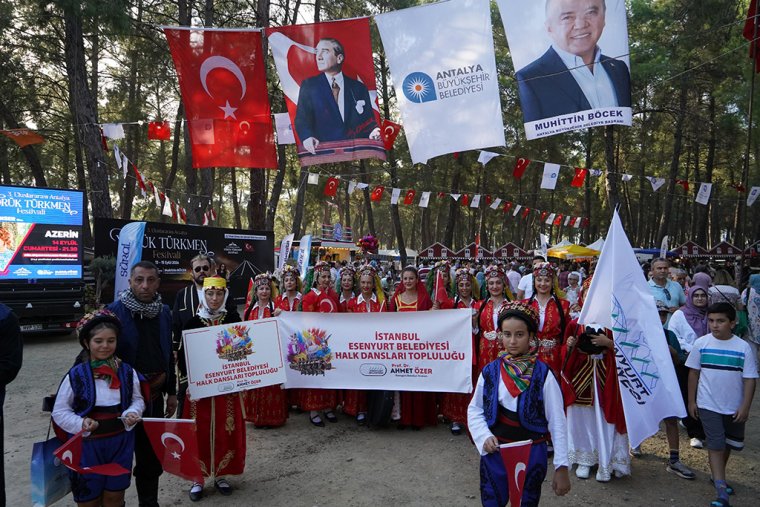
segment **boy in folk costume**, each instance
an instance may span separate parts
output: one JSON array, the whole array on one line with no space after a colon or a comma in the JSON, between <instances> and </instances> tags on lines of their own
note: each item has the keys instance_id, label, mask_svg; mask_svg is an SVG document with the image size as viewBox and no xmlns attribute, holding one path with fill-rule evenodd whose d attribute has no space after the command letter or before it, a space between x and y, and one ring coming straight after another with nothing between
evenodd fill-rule
<instances>
[{"instance_id":1,"label":"boy in folk costume","mask_svg":"<svg viewBox=\"0 0 760 507\"><path fill-rule=\"evenodd\" d=\"M119 506L124 504L124 492L129 486L135 442L135 433L131 431L139 420L145 407L137 372L114 355L121 326L119 319L109 310L98 310L83 317L78 324L77 331L82 350L79 363L72 367L60 385L52 414L58 436L63 441L85 429L79 466L86 467L116 462L130 472L117 476L105 476L97 474L80 474L73 471L69 472L74 500L80 506Z\"/></svg>"},{"instance_id":2,"label":"boy in folk costume","mask_svg":"<svg viewBox=\"0 0 760 507\"><path fill-rule=\"evenodd\" d=\"M567 425L560 386L547 364L539 359L537 338L538 316L536 310L522 302L509 302L498 318L498 337L504 350L497 359L488 364L481 373L468 409L468 428L480 455L481 499L484 507L504 507L509 498L507 473L499 451L499 444L528 440L532 441L522 494L522 507L531 507L539 504L542 483L546 475L548 462L547 439L551 432L554 442L554 473L552 485L555 494L562 496L570 490L567 450Z\"/></svg>"},{"instance_id":3,"label":"boy in folk costume","mask_svg":"<svg viewBox=\"0 0 760 507\"><path fill-rule=\"evenodd\" d=\"M245 410L245 420L253 423L256 428L269 428L281 426L285 424L288 416L286 394L279 384L245 391L243 395ZM276 285L269 273L261 273L253 279L251 302L244 314L244 320L255 320L273 317L278 314L273 299L278 297Z\"/></svg>"}]
</instances>

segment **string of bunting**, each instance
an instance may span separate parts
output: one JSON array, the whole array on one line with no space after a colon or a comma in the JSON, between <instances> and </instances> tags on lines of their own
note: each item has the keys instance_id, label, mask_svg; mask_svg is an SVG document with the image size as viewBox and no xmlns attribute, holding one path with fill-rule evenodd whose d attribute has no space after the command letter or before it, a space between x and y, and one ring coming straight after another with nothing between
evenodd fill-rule
<instances>
[{"instance_id":1,"label":"string of bunting","mask_svg":"<svg viewBox=\"0 0 760 507\"><path fill-rule=\"evenodd\" d=\"M400 201L405 205L410 206L417 202L418 207L427 208L434 193L438 199L445 198L447 194L453 199L464 207L475 208L480 208L482 203L492 210L500 210L506 215L527 220L531 213L539 217L540 222L550 226L558 226L580 228L588 227L589 223L588 217L576 216L533 208L489 194L448 193L446 192L420 191L419 201L417 198L418 191L413 188L406 189L402 198L402 188L391 188L388 194L384 185L375 185L370 193L370 201L379 203L386 195L390 194L390 205L398 205ZM323 188L323 195L327 197L336 197L342 179L340 175L327 175L327 180ZM349 179L347 189L350 196L356 189L363 190L368 188L369 184ZM319 185L320 174L309 172L306 184Z\"/></svg>"}]
</instances>

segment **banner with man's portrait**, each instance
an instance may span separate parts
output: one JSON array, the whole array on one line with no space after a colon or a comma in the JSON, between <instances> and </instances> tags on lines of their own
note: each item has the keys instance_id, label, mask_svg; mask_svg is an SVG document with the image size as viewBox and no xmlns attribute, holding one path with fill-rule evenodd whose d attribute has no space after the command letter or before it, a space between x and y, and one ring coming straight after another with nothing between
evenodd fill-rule
<instances>
[{"instance_id":1,"label":"banner with man's portrait","mask_svg":"<svg viewBox=\"0 0 760 507\"><path fill-rule=\"evenodd\" d=\"M387 159L380 129L381 121L379 113L368 18L357 19L304 25L287 26L267 29L268 38L294 130L299 158L302 166L370 158Z\"/></svg>"},{"instance_id":2,"label":"banner with man's portrait","mask_svg":"<svg viewBox=\"0 0 760 507\"><path fill-rule=\"evenodd\" d=\"M583 128L606 125L631 125L631 93L629 52L625 0L497 0L508 42L515 70L527 139L536 139Z\"/></svg>"}]
</instances>

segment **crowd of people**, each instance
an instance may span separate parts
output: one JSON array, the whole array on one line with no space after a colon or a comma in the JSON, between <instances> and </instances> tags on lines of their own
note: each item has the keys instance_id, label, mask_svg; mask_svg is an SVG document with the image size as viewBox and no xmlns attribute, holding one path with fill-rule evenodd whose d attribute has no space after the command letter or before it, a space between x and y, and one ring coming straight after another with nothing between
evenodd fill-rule
<instances>
[{"instance_id":1,"label":"crowd of people","mask_svg":"<svg viewBox=\"0 0 760 507\"><path fill-rule=\"evenodd\" d=\"M304 411L315 428L338 422L339 409L361 425L390 425L417 430L446 421L453 435L469 434L481 455L481 488L483 505L506 505L506 472L497 452L500 444L530 439L534 442L527 468L522 506L538 504L551 453L555 470L552 487L559 496L570 491L569 472L574 465L577 478L588 479L594 467L596 481L605 482L631 474L631 456L641 455L638 447L630 450L617 375L612 332L577 322L594 273L593 262L552 264L537 255L529 265L438 262L394 271L392 264L318 261L303 280L297 269L288 265L276 276L263 272L253 279L242 313L231 301L227 281L210 257L198 254L191 262L192 283L176 296L173 311L161 302L159 269L147 260L133 265L128 287L111 306L84 317L78 328L82 353L60 388L53 414L54 423L68 436L86 430L81 466L118 462L130 470L132 452L136 456L134 474L140 506L158 506L158 482L162 469L138 418L177 416L195 419L202 472L223 496L234 492L227 477L242 474L245 464L247 421L262 429L286 425L292 409ZM274 317L286 311L333 313L435 311L462 307L472 310L472 394L415 392L376 393L358 390L284 389L280 385L195 400L188 394L182 332L190 329ZM760 334L760 274L752 275L740 292L727 270L698 266L688 274L664 258L642 265L663 323L662 339L667 341L689 417L664 421L670 452L665 468L683 479L696 477L679 459L679 423L685 427L692 447L707 448L716 494L715 506L726 506L733 489L725 480L725 464L732 449L740 450L758 371L756 357ZM73 497L79 505L122 505L130 475L114 477L72 473ZM193 482L188 489L192 501L203 499L205 483ZM135 371L151 388L140 390ZM435 289L436 281L445 285L445 291Z\"/></svg>"}]
</instances>

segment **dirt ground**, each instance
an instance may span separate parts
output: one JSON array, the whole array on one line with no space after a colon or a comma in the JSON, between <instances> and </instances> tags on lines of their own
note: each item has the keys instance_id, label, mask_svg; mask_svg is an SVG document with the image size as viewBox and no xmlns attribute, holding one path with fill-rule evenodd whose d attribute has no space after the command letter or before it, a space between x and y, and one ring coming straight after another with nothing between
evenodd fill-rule
<instances>
[{"instance_id":1,"label":"dirt ground","mask_svg":"<svg viewBox=\"0 0 760 507\"><path fill-rule=\"evenodd\" d=\"M349 417L339 416L339 423L317 428L310 425L305 414L292 413L288 423L280 429L260 430L248 425L246 473L229 481L236 489L231 497L223 497L210 487L199 506L384 506L475 506L480 504L478 464L478 454L466 436L452 436L446 425L420 431L372 430L358 426ZM29 465L33 443L45 439L50 414L41 412L42 396L54 392L79 348L74 336L64 337L35 337L26 339L23 367L19 376L9 387L5 404L5 471L8 506L30 505ZM697 472L696 481L686 481L666 472L667 444L661 431L642 445L644 456L633 460L633 476L603 484L593 480L579 480L571 473L572 491L565 497L554 497L550 476L544 484L542 505L555 506L623 505L628 506L706 506L714 498L714 489L710 486L706 452L689 448L686 434L682 433L682 460ZM737 491L731 505L748 507L760 505L760 402L756 401L747 427L746 450L731 457L728 478ZM161 480L160 505L189 505L187 482L165 474ZM138 505L133 485L127 492L127 505ZM70 495L56 505L73 505Z\"/></svg>"}]
</instances>

